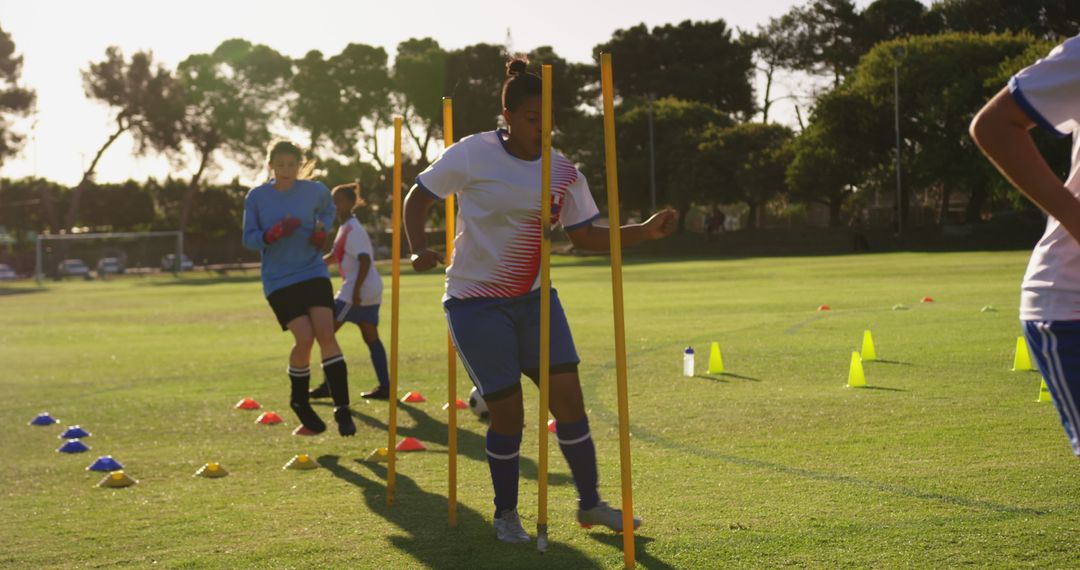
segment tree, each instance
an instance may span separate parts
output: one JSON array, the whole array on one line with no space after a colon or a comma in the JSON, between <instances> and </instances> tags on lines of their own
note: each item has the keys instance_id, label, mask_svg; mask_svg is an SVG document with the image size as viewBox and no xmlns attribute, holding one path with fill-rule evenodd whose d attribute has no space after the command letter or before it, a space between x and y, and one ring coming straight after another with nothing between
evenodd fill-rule
<instances>
[{"instance_id":1,"label":"tree","mask_svg":"<svg viewBox=\"0 0 1080 570\"><path fill-rule=\"evenodd\" d=\"M712 127L703 133L699 147L700 153L697 160L709 170L714 188L713 196L716 201L733 202L744 202L748 207L747 229L757 228L761 206L786 191L786 170L791 158L790 144L793 134L789 128L776 124L742 123L727 127Z\"/></svg>"},{"instance_id":2,"label":"tree","mask_svg":"<svg viewBox=\"0 0 1080 570\"><path fill-rule=\"evenodd\" d=\"M1018 33L1026 31L1042 39L1058 39L1075 35L1080 31L1080 4L1073 0L1025 0L1021 2L1009 0L940 0L931 7L931 16L939 21L946 30L960 32L971 32L983 34L1010 32Z\"/></svg>"},{"instance_id":3,"label":"tree","mask_svg":"<svg viewBox=\"0 0 1080 570\"><path fill-rule=\"evenodd\" d=\"M709 104L664 97L654 102L653 109L655 164L657 203L670 205L685 214L694 202L711 198L716 185L711 172L702 175L699 166L706 160L699 156L698 147L702 133L711 128L731 126L732 120ZM648 124L648 102L639 100L627 101L617 112L620 192L627 210L647 211L650 204L650 172ZM598 117L595 121L597 137L602 136L601 125ZM602 163L598 161L597 174L603 174Z\"/></svg>"},{"instance_id":4,"label":"tree","mask_svg":"<svg viewBox=\"0 0 1080 570\"><path fill-rule=\"evenodd\" d=\"M875 0L862 12L863 46L866 51L881 41L902 38L907 36L937 33L937 25L930 16L926 6L918 0Z\"/></svg>"},{"instance_id":5,"label":"tree","mask_svg":"<svg viewBox=\"0 0 1080 570\"><path fill-rule=\"evenodd\" d=\"M775 74L781 69L792 68L796 59L795 40L792 36L796 29L793 16L789 13L777 18L772 18L766 26L759 26L755 34L744 34L739 40L751 49L754 55L756 70L765 76L765 87L761 109L763 123L769 123L769 113L773 104L779 100L772 97Z\"/></svg>"},{"instance_id":6,"label":"tree","mask_svg":"<svg viewBox=\"0 0 1080 570\"><path fill-rule=\"evenodd\" d=\"M863 21L852 0L812 0L802 6L796 6L780 18L770 20L769 27L784 25L787 32L782 38L788 45L784 50L788 57L787 62L790 69L818 76L831 76L834 88L839 86L844 78L855 66L866 47L860 31Z\"/></svg>"},{"instance_id":7,"label":"tree","mask_svg":"<svg viewBox=\"0 0 1080 570\"><path fill-rule=\"evenodd\" d=\"M187 227L195 198L204 174L218 151L242 164L255 168L265 163L265 149L270 139L269 124L274 113L282 103L281 98L292 72L290 60L267 46L253 44L241 38L224 41L212 54L198 54L190 56L179 65L177 74L182 94L183 109L182 118L176 125L178 135L196 155L198 164L185 192L178 224L181 232Z\"/></svg>"},{"instance_id":8,"label":"tree","mask_svg":"<svg viewBox=\"0 0 1080 570\"><path fill-rule=\"evenodd\" d=\"M446 56L446 72L443 93L454 99L454 135L459 139L468 135L490 130L497 126L501 112L501 87L506 78L505 66L507 58L503 47L480 43L449 52Z\"/></svg>"},{"instance_id":9,"label":"tree","mask_svg":"<svg viewBox=\"0 0 1080 570\"><path fill-rule=\"evenodd\" d=\"M0 166L5 158L18 153L25 137L12 129L12 119L28 115L34 108L36 97L35 91L18 86L23 60L22 56L15 56L15 45L10 35L0 28Z\"/></svg>"},{"instance_id":10,"label":"tree","mask_svg":"<svg viewBox=\"0 0 1080 570\"><path fill-rule=\"evenodd\" d=\"M432 38L406 40L398 45L395 59L393 78L394 90L398 94L407 133L418 149L422 162L427 163L428 147L433 137L441 137L443 115L440 95L445 95L447 67L447 52ZM423 137L417 136L416 131L423 132Z\"/></svg>"},{"instance_id":11,"label":"tree","mask_svg":"<svg viewBox=\"0 0 1080 570\"><path fill-rule=\"evenodd\" d=\"M363 132L362 122L388 107L391 83L387 67L387 55L384 49L361 44L350 43L337 55L324 59L321 52L313 50L295 62L297 71L291 81L291 89L296 96L290 103L291 120L309 133L312 151L316 155L325 147L324 138L337 153L350 157L357 155L357 143Z\"/></svg>"},{"instance_id":12,"label":"tree","mask_svg":"<svg viewBox=\"0 0 1080 570\"><path fill-rule=\"evenodd\" d=\"M753 115L755 107L752 83L753 64L751 47L733 39L731 30L723 19L710 22L685 21L679 24L655 27L651 31L643 24L626 29L616 30L609 41L594 48L594 58L598 61L600 52L611 53L613 58L613 78L616 89L622 97L644 99L651 95L657 98L669 97L708 104L725 113L746 118Z\"/></svg>"},{"instance_id":13,"label":"tree","mask_svg":"<svg viewBox=\"0 0 1080 570\"><path fill-rule=\"evenodd\" d=\"M142 154L151 148L170 147L171 143L160 137L162 126L175 119L169 99L172 95L174 78L164 66L154 64L152 54L148 52L137 52L127 61L119 47L111 46L106 49L105 60L92 63L82 73L85 93L88 98L100 102L113 109L113 131L98 149L78 184L73 191L64 224L67 229L74 227L78 219L82 195L93 183L97 165L107 149L125 133L132 133L136 142L136 154Z\"/></svg>"},{"instance_id":14,"label":"tree","mask_svg":"<svg viewBox=\"0 0 1080 570\"><path fill-rule=\"evenodd\" d=\"M822 204L829 209L829 226L841 226L841 209L848 197L857 191L866 187L868 180L879 166L889 162L893 131L890 116L865 98L840 88L819 98L807 127L792 141L791 162L786 170L786 181L791 199L801 202Z\"/></svg>"}]
</instances>

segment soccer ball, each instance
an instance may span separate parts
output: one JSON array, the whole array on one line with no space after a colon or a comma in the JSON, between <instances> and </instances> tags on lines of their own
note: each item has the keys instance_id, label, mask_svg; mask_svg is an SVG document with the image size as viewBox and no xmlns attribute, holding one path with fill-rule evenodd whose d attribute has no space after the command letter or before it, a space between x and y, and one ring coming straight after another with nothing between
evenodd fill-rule
<instances>
[{"instance_id":1,"label":"soccer ball","mask_svg":"<svg viewBox=\"0 0 1080 570\"><path fill-rule=\"evenodd\" d=\"M470 410L476 415L478 419L485 421L489 419L489 412L486 403L477 389L474 386L469 395L468 401Z\"/></svg>"}]
</instances>

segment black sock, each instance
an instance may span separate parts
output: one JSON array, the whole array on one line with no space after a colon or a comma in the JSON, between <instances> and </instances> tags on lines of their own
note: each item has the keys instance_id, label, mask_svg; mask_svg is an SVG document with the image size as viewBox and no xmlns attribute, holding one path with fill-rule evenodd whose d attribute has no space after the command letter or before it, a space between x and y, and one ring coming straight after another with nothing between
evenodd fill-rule
<instances>
[{"instance_id":1,"label":"black sock","mask_svg":"<svg viewBox=\"0 0 1080 570\"><path fill-rule=\"evenodd\" d=\"M288 372L291 383L291 389L290 406L307 429L318 434L326 430L326 425L310 406L308 395L310 380L310 367L296 368L290 366Z\"/></svg>"},{"instance_id":2,"label":"black sock","mask_svg":"<svg viewBox=\"0 0 1080 570\"><path fill-rule=\"evenodd\" d=\"M347 407L350 403L349 392L347 380L347 368L343 354L326 359L322 363L322 367L332 398L335 407Z\"/></svg>"},{"instance_id":3,"label":"black sock","mask_svg":"<svg viewBox=\"0 0 1080 570\"><path fill-rule=\"evenodd\" d=\"M349 409L350 402L347 379L347 368L343 355L339 355L322 361L322 366L335 408L334 416L338 426L339 434L343 436L351 436L357 431Z\"/></svg>"}]
</instances>

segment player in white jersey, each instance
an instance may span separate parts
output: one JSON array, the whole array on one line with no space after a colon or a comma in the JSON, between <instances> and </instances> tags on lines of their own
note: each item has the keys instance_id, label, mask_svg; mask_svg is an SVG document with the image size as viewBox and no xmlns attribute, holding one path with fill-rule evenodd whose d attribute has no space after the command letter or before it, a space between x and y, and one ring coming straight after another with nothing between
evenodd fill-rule
<instances>
[{"instance_id":1,"label":"player in white jersey","mask_svg":"<svg viewBox=\"0 0 1080 570\"><path fill-rule=\"evenodd\" d=\"M1055 48L1044 58L1017 73L1010 81L976 116L971 125L971 135L983 151L1012 184L1042 208L1049 216L1045 232L1032 253L1022 285L1020 315L1028 342L1033 350L1075 455L1080 456L1080 310L1080 182L1080 39L1078 35ZM1069 176L1064 183L1051 169L1035 145L1028 131L1036 125L1059 137L1072 136L1072 162Z\"/></svg>"},{"instance_id":2,"label":"player in white jersey","mask_svg":"<svg viewBox=\"0 0 1080 570\"><path fill-rule=\"evenodd\" d=\"M494 523L498 540L523 543L530 540L517 514L519 456L524 417L520 378L523 373L536 381L539 367L539 253L541 236L540 77L526 72L527 60L515 59L509 63L502 93L503 117L509 128L468 136L452 146L418 177L405 202L404 219L415 271L431 270L442 260L439 254L426 248L424 225L430 205L454 193L459 204L453 258L447 270L444 307L454 343L470 376L487 403L491 419L486 448L495 497ZM554 289L551 294L550 410L556 419L556 436L575 480L579 498L577 518L583 527L599 524L622 531L622 514L599 499L595 456L577 371L579 361L565 314ZM609 250L609 229L592 225L600 214L582 173L561 154L552 153L552 224L561 224L576 247L591 251ZM663 210L644 223L622 227L622 243L627 246L672 234L678 218L673 210Z\"/></svg>"},{"instance_id":3,"label":"player in white jersey","mask_svg":"<svg viewBox=\"0 0 1080 570\"><path fill-rule=\"evenodd\" d=\"M357 183L338 185L332 191L339 228L331 251L323 257L328 264L337 264L342 278L342 284L335 298L335 332L347 322L356 324L368 349L378 383L374 389L361 393L361 397L371 399L386 399L389 395L389 379L386 352L378 333L379 313L382 297L383 285L381 277L373 266L374 252L369 235L354 215L354 209L364 204L356 194ZM312 398L331 397L330 387L325 383L310 392Z\"/></svg>"}]
</instances>

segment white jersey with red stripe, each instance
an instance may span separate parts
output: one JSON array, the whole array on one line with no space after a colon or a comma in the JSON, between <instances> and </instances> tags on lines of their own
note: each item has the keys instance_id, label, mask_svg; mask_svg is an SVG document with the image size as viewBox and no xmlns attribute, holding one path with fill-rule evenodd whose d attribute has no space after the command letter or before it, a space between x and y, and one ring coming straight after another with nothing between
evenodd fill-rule
<instances>
[{"instance_id":1,"label":"white jersey with red stripe","mask_svg":"<svg viewBox=\"0 0 1080 570\"><path fill-rule=\"evenodd\" d=\"M1044 58L1017 73L1009 82L1009 88L1014 99L1035 123L1048 132L1061 137L1072 136L1072 164L1065 185L1074 195L1080 196L1080 36L1076 36L1056 47ZM1034 249L1023 281L1020 308L1020 319L1033 321L1067 321L1080 320L1080 243L1054 218L1049 216L1044 234Z\"/></svg>"},{"instance_id":2,"label":"white jersey with red stripe","mask_svg":"<svg viewBox=\"0 0 1080 570\"><path fill-rule=\"evenodd\" d=\"M372 244L366 231L356 218L352 216L339 227L333 246L332 254L338 265L343 283L335 298L351 303L360 267L359 257L366 254L370 261L369 269L360 287L360 306L381 305L383 286L381 277L374 267L374 257Z\"/></svg>"},{"instance_id":3,"label":"white jersey with red stripe","mask_svg":"<svg viewBox=\"0 0 1080 570\"><path fill-rule=\"evenodd\" d=\"M454 298L501 298L521 296L539 288L539 255L541 236L541 159L524 160L512 155L506 147L506 131L499 130L470 135L450 147L417 178L417 186L441 200L455 193L459 202L453 256L446 273L446 296ZM570 230L590 224L600 215L583 174L563 154L552 152L552 224Z\"/></svg>"}]
</instances>

